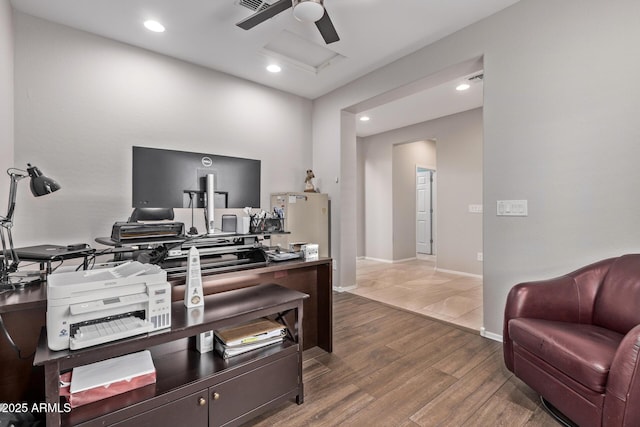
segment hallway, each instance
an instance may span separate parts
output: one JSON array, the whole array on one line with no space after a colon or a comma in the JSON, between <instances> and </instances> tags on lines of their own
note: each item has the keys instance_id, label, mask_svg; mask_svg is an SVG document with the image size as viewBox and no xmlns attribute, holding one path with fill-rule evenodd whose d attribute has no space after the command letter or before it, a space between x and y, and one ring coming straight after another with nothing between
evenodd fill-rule
<instances>
[{"instance_id":1,"label":"hallway","mask_svg":"<svg viewBox=\"0 0 640 427\"><path fill-rule=\"evenodd\" d=\"M356 262L357 288L350 291L350 293L457 325L478 332L482 326L482 279L436 271L434 261L420 259L393 264L363 259Z\"/></svg>"}]
</instances>

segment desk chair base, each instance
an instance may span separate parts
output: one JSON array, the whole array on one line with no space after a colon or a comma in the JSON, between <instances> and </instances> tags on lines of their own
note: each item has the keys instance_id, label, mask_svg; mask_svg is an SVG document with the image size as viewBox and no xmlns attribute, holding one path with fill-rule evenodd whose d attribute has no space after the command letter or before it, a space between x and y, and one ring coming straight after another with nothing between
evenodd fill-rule
<instances>
[{"instance_id":1,"label":"desk chair base","mask_svg":"<svg viewBox=\"0 0 640 427\"><path fill-rule=\"evenodd\" d=\"M561 425L567 427L579 427L570 420L556 408L545 399L541 395L540 398L543 408Z\"/></svg>"}]
</instances>

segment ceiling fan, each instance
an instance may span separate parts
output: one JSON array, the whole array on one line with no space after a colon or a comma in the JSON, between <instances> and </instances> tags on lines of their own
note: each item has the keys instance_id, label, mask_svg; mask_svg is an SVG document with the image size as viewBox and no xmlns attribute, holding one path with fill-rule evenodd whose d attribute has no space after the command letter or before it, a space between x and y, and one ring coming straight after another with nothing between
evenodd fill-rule
<instances>
[{"instance_id":1,"label":"ceiling fan","mask_svg":"<svg viewBox=\"0 0 640 427\"><path fill-rule=\"evenodd\" d=\"M270 2L267 0L262 3L251 16L236 24L241 28L248 30L265 21L292 7L294 16L299 20L305 22L315 22L316 26L326 43L329 44L340 40L331 20L323 4L323 0L279 0Z\"/></svg>"}]
</instances>

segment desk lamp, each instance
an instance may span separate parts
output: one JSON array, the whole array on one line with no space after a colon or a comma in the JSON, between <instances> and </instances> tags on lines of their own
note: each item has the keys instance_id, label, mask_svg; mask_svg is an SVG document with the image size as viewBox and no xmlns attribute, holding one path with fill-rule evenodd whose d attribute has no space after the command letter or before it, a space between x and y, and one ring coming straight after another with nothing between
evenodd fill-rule
<instances>
[{"instance_id":1,"label":"desk lamp","mask_svg":"<svg viewBox=\"0 0 640 427\"><path fill-rule=\"evenodd\" d=\"M28 167L26 171L10 167L7 171L11 181L9 194L8 211L6 216L0 216L0 238L2 242L3 258L0 267L0 289L15 289L16 285L21 285L25 283L20 282L13 284L10 279L10 273L16 272L19 264L19 259L15 251L11 231L16 202L16 198L18 182L24 178L31 177L30 186L32 194L36 197L42 196L57 191L62 187L54 180L43 175L41 171L35 166L27 164Z\"/></svg>"}]
</instances>

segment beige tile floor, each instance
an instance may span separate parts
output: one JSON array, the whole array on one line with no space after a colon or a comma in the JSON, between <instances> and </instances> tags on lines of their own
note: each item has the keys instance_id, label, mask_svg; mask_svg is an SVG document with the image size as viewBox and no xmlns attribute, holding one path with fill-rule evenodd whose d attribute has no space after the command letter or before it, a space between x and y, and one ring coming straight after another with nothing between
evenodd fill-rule
<instances>
[{"instance_id":1,"label":"beige tile floor","mask_svg":"<svg viewBox=\"0 0 640 427\"><path fill-rule=\"evenodd\" d=\"M426 258L398 263L386 263L368 260L358 260L356 265L357 287L349 292L374 300L474 330L479 331L482 325L482 279L436 271L434 262Z\"/></svg>"}]
</instances>

